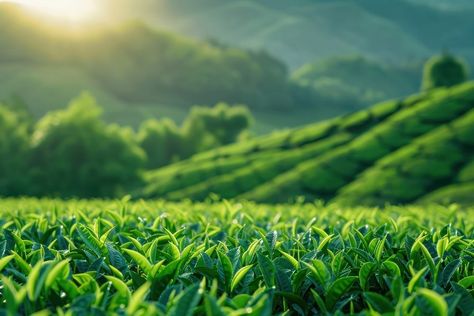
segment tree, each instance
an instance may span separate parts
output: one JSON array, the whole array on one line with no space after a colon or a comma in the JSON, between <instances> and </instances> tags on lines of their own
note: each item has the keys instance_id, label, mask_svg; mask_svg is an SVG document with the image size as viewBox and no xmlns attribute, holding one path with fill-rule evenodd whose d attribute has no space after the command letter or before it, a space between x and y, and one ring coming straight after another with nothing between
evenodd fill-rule
<instances>
[{"instance_id":1,"label":"tree","mask_svg":"<svg viewBox=\"0 0 474 316\"><path fill-rule=\"evenodd\" d=\"M193 107L191 111L184 121L182 127L178 127L174 122L168 119L158 120L149 120L141 124L137 137L138 142L147 155L148 159L147 169L158 168L181 159L189 157L196 153L232 143L237 141L245 135L254 119L248 109L244 106L230 106L224 103L221 103L212 108L208 107Z\"/></svg>"},{"instance_id":2,"label":"tree","mask_svg":"<svg viewBox=\"0 0 474 316\"><path fill-rule=\"evenodd\" d=\"M25 194L28 186L29 180L28 175L25 171L27 168L27 162L29 151L29 141L28 126L24 121L20 115L9 109L4 105L0 105L0 196L7 196Z\"/></svg>"},{"instance_id":3,"label":"tree","mask_svg":"<svg viewBox=\"0 0 474 316\"><path fill-rule=\"evenodd\" d=\"M157 120L151 119L153 120L148 120L142 123L138 135L138 142L140 146L145 152L147 155L147 168L150 169L158 168L179 159L182 149L182 136L181 132L175 123L175 122L169 119Z\"/></svg>"},{"instance_id":4,"label":"tree","mask_svg":"<svg viewBox=\"0 0 474 316\"><path fill-rule=\"evenodd\" d=\"M449 54L442 54L442 55L431 57L426 63L424 67L422 89L424 90L428 90L439 87L450 87L462 83L468 79L468 67L463 61Z\"/></svg>"},{"instance_id":5,"label":"tree","mask_svg":"<svg viewBox=\"0 0 474 316\"><path fill-rule=\"evenodd\" d=\"M145 162L145 154L136 143L132 130L119 127L115 125L106 125L100 118L101 110L91 96L84 94L72 102L66 110L52 112L41 119L36 126L32 138L32 153L31 162L33 186L33 194L38 195L49 195L65 197L111 197L124 193L127 185L135 185L139 179L139 172Z\"/></svg>"},{"instance_id":6,"label":"tree","mask_svg":"<svg viewBox=\"0 0 474 316\"><path fill-rule=\"evenodd\" d=\"M189 151L184 155L188 156L191 154L231 143L236 142L243 133L249 128L253 121L253 117L249 111L245 106L230 106L224 103L219 103L214 108L200 107L194 107L191 112L185 120L183 124L183 132L186 145L185 148Z\"/></svg>"}]
</instances>

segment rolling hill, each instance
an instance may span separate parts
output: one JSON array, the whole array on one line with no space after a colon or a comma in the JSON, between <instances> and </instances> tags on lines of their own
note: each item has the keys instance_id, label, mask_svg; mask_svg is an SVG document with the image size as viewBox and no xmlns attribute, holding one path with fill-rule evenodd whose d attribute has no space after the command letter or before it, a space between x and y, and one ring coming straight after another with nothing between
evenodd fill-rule
<instances>
[{"instance_id":1,"label":"rolling hill","mask_svg":"<svg viewBox=\"0 0 474 316\"><path fill-rule=\"evenodd\" d=\"M420 87L422 68L422 63L414 63L403 65L389 65L359 56L338 56L307 64L296 70L292 75L292 80L300 86L309 87L305 90L313 93L312 99L318 100L320 104L337 105L342 108L350 103L355 111L381 101L408 95L419 91Z\"/></svg>"},{"instance_id":2,"label":"rolling hill","mask_svg":"<svg viewBox=\"0 0 474 316\"><path fill-rule=\"evenodd\" d=\"M0 4L0 101L19 96L37 118L49 111L58 109L85 90L91 92L105 109L104 117L107 121L136 127L145 119L169 117L179 122L184 118L192 105L213 105L218 102L243 103L249 106L257 120L253 133L262 134L277 129L293 127L351 112L383 100L413 93L419 89L419 67L424 58L444 47L470 59L472 21L466 18L471 11L462 1L447 10L419 3L396 0L397 5L368 0L353 1L345 0L250 1L182 0L138 1L114 0L111 12L118 14L123 4L124 20L136 17L166 29L201 38L215 38L253 51L228 47L220 42L195 40L154 29L143 23L102 24L83 29L71 28L40 22L12 5ZM258 49L263 49L284 60L296 71L292 76L283 63Z\"/></svg>"},{"instance_id":3,"label":"rolling hill","mask_svg":"<svg viewBox=\"0 0 474 316\"><path fill-rule=\"evenodd\" d=\"M396 64L428 57L445 49L474 63L474 42L471 35L474 28L473 12L474 8L469 0L450 1L426 0L394 0L390 1L370 0L191 0L169 0L151 1L121 0L120 3L126 7L125 16L133 15L145 18L156 25L191 36L199 38L213 38L225 44L254 49L265 49L286 62L293 70L307 63L333 56L348 55L362 55L375 60ZM117 0L111 2L111 8L118 8ZM142 4L141 11L137 4Z\"/></svg>"},{"instance_id":4,"label":"rolling hill","mask_svg":"<svg viewBox=\"0 0 474 316\"><path fill-rule=\"evenodd\" d=\"M247 104L258 121L253 131L262 134L277 129L297 126L347 113L364 107L374 102L415 92L419 87L419 63L412 66L386 65L380 62L356 56L336 57L302 66L292 77L281 62L263 52L248 51L223 46L215 43L198 41L154 29L140 22L126 22L78 27L60 27L52 22L46 23L16 6L0 3L0 40L3 44L0 48L0 100L4 101L16 97L20 98L29 108L35 118L40 117L49 111L58 109L83 91L88 91L96 97L105 110L104 117L107 121L135 127L148 118L168 117L179 122L184 118L192 105L213 105L219 101ZM353 85L356 77L359 84ZM360 74L364 74L362 82ZM292 115L287 114L291 109Z\"/></svg>"},{"instance_id":5,"label":"rolling hill","mask_svg":"<svg viewBox=\"0 0 474 316\"><path fill-rule=\"evenodd\" d=\"M300 128L283 131L241 143L199 154L188 160L150 172L146 176L148 184L140 196L147 197L162 197L173 200L186 199L203 200L212 192L224 198L242 198L265 202L284 202L302 195L308 200L319 199L347 204L379 205L386 203L410 203L418 201L440 201L448 199L465 203L474 201L472 193L473 182L474 141L474 82L470 82L448 89L439 89L402 99L384 102L362 111Z\"/></svg>"},{"instance_id":6,"label":"rolling hill","mask_svg":"<svg viewBox=\"0 0 474 316\"><path fill-rule=\"evenodd\" d=\"M29 105L32 112L38 116L61 106L84 90L90 90L106 108L106 118L121 123L136 124L140 119L168 115L175 119L181 119L192 105L213 105L221 101L233 104L244 103L257 113L282 111L298 107L295 102L286 66L266 53L225 47L156 30L139 21L112 24L71 27L46 22L29 14L16 5L0 3L0 101L15 95L22 98Z\"/></svg>"}]
</instances>

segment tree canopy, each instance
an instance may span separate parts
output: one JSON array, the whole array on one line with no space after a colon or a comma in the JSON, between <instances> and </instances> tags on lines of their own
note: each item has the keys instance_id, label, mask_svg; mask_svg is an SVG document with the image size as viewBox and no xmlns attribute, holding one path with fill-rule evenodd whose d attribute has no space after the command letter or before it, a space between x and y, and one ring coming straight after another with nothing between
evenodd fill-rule
<instances>
[{"instance_id":1,"label":"tree canopy","mask_svg":"<svg viewBox=\"0 0 474 316\"><path fill-rule=\"evenodd\" d=\"M126 187L139 181L139 171L145 164L145 155L143 150L135 143L132 130L113 125L107 125L100 118L101 111L93 98L87 94L83 95L72 102L67 109L51 113L42 118L37 124L32 139L32 152L30 164L33 188L32 192L36 195L54 195L66 197L77 196L81 197L114 196Z\"/></svg>"},{"instance_id":2,"label":"tree canopy","mask_svg":"<svg viewBox=\"0 0 474 316\"><path fill-rule=\"evenodd\" d=\"M21 114L15 112L11 110L6 106L0 104L0 190L0 194L9 195L17 195L23 193L28 180L25 175L26 165L26 160L28 156L28 146L29 139L28 130L28 126L22 118Z\"/></svg>"},{"instance_id":3,"label":"tree canopy","mask_svg":"<svg viewBox=\"0 0 474 316\"><path fill-rule=\"evenodd\" d=\"M138 142L147 154L149 169L157 168L178 160L189 157L195 153L203 151L236 142L247 133L249 128L253 121L253 117L248 109L242 105L231 106L225 103L220 103L212 108L201 106L193 107L189 114L185 119L182 126L178 127L175 122L168 119L157 120L153 119L145 121L141 126L138 133Z\"/></svg>"},{"instance_id":4,"label":"tree canopy","mask_svg":"<svg viewBox=\"0 0 474 316\"><path fill-rule=\"evenodd\" d=\"M450 87L466 81L469 76L468 66L461 60L449 54L442 54L431 58L427 61L424 67L422 88L424 90L428 90L439 87Z\"/></svg>"}]
</instances>

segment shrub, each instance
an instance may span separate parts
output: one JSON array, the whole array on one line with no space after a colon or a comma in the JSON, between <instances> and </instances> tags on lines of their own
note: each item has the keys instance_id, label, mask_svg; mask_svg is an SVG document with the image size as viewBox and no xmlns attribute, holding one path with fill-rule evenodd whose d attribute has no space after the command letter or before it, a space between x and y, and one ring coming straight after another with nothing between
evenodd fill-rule
<instances>
[{"instance_id":1,"label":"shrub","mask_svg":"<svg viewBox=\"0 0 474 316\"><path fill-rule=\"evenodd\" d=\"M113 125L107 125L99 119L101 111L93 98L85 94L72 102L66 110L49 113L36 124L32 140L32 154L31 158L32 178L34 186L33 193L39 195L53 195L67 197L100 197L113 196L124 192L125 187L135 184L139 179L139 172L145 162L145 154L136 143L132 131Z\"/></svg>"},{"instance_id":2,"label":"shrub","mask_svg":"<svg viewBox=\"0 0 474 316\"><path fill-rule=\"evenodd\" d=\"M448 54L441 54L443 55L435 56L428 60L424 66L422 87L424 91L440 87L450 87L461 83L467 80L468 76L468 66L461 60Z\"/></svg>"},{"instance_id":3,"label":"shrub","mask_svg":"<svg viewBox=\"0 0 474 316\"><path fill-rule=\"evenodd\" d=\"M186 142L185 147L188 151L193 151L185 153L188 156L193 153L232 143L237 141L244 131L248 129L252 123L253 119L248 109L244 106L230 106L224 103L219 103L214 108L198 107L194 107L191 112L185 120L183 124L183 136Z\"/></svg>"},{"instance_id":4,"label":"shrub","mask_svg":"<svg viewBox=\"0 0 474 316\"><path fill-rule=\"evenodd\" d=\"M182 149L183 137L175 123L169 119L164 119L160 121L152 119L144 122L140 127L138 135L138 143L147 155L147 169L154 169L168 164L179 159Z\"/></svg>"},{"instance_id":5,"label":"shrub","mask_svg":"<svg viewBox=\"0 0 474 316\"><path fill-rule=\"evenodd\" d=\"M25 172L29 153L29 142L28 125L22 120L20 115L8 109L6 106L0 105L0 191L0 195L17 195L26 193L28 190L28 174Z\"/></svg>"}]
</instances>

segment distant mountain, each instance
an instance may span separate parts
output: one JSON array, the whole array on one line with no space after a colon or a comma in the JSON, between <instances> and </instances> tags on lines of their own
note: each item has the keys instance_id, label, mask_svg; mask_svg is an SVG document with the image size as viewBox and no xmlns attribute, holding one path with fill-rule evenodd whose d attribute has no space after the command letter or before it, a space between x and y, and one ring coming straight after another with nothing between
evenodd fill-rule
<instances>
[{"instance_id":1,"label":"distant mountain","mask_svg":"<svg viewBox=\"0 0 474 316\"><path fill-rule=\"evenodd\" d=\"M89 26L82 28L70 28L47 23L32 17L15 5L0 4L0 100L18 96L26 102L37 116L62 106L83 90L90 90L105 105L107 118L124 123L131 123L129 119L138 120L158 115L169 115L175 112L185 112L193 105L213 105L222 101L232 104L244 103L256 112L297 110L287 67L279 61L266 53L220 46L156 30L141 22L126 22L111 26ZM312 113L318 117L318 108Z\"/></svg>"},{"instance_id":2,"label":"distant mountain","mask_svg":"<svg viewBox=\"0 0 474 316\"><path fill-rule=\"evenodd\" d=\"M200 38L212 38L226 44L255 49L265 49L286 62L293 69L315 60L335 56L356 54L387 63L400 63L422 59L446 49L467 59L474 64L474 7L471 0L290 0L162 0L158 1L112 0L112 8L118 8L122 5L126 6L127 14L144 17L156 25L175 31ZM142 4L142 10L137 9Z\"/></svg>"},{"instance_id":3,"label":"distant mountain","mask_svg":"<svg viewBox=\"0 0 474 316\"><path fill-rule=\"evenodd\" d=\"M448 89L440 89L399 100L388 101L358 112L326 121L261 137L250 142L240 143L197 155L188 160L147 173L148 186L139 195L146 198L187 199L202 200L214 193L224 198L248 199L263 202L284 202L301 196L308 200L319 199L353 205L381 205L385 203L446 202L474 203L474 139L474 81Z\"/></svg>"},{"instance_id":4,"label":"distant mountain","mask_svg":"<svg viewBox=\"0 0 474 316\"><path fill-rule=\"evenodd\" d=\"M312 99L318 100L322 104L337 104L341 106L345 104L352 104L354 109L359 109L380 101L408 95L414 93L420 89L422 69L422 63L416 63L404 65L388 65L359 56L334 57L307 64L293 72L292 81L308 88L314 95Z\"/></svg>"},{"instance_id":5,"label":"distant mountain","mask_svg":"<svg viewBox=\"0 0 474 316\"><path fill-rule=\"evenodd\" d=\"M141 22L123 22L76 29L45 23L30 16L16 6L0 3L0 100L18 97L25 101L36 118L61 107L84 90L90 91L105 108L104 117L109 121L135 126L149 117L169 117L178 121L182 120L192 104L213 105L218 102L243 103L249 106L257 119L256 132L261 133L280 128L292 127L343 114L366 106L374 102L415 92L419 89L420 63L414 62L412 66L389 65L363 57L335 57L304 65L291 76L284 64L267 53L243 50L191 39L162 31L157 31ZM183 10L187 8L187 2L182 0Z\"/></svg>"},{"instance_id":6,"label":"distant mountain","mask_svg":"<svg viewBox=\"0 0 474 316\"><path fill-rule=\"evenodd\" d=\"M432 6L436 8L447 10L455 10L470 9L474 8L474 2L470 0L407 0L410 2L417 4L427 5Z\"/></svg>"},{"instance_id":7,"label":"distant mountain","mask_svg":"<svg viewBox=\"0 0 474 316\"><path fill-rule=\"evenodd\" d=\"M114 26L104 23L86 31L40 23L11 5L0 4L0 101L17 96L24 100L36 117L61 107L83 90L89 90L105 108L104 117L109 121L136 126L145 118L166 116L180 121L193 104L212 105L220 101L248 104L257 119L257 133L267 132L278 128L293 127L357 110L375 102L416 92L419 88L419 68L425 58L444 47L470 58L472 21L469 9L444 10L398 0L388 2L371 0L291 0L172 0L113 0L110 12L127 20ZM141 22L129 22L134 17L173 31L205 39L213 38L219 40L200 41L154 29ZM295 72L292 77L284 63L273 56L284 59ZM234 45L255 50L235 49Z\"/></svg>"}]
</instances>

